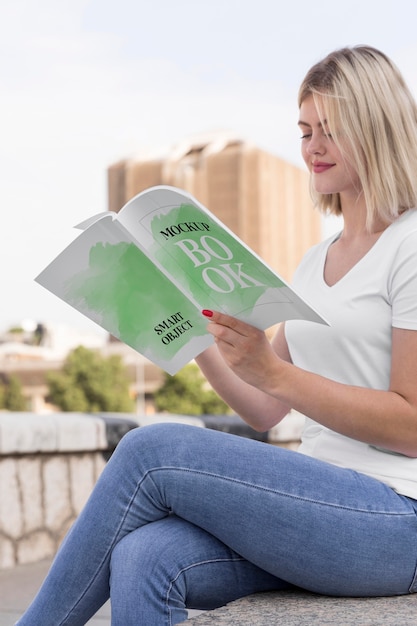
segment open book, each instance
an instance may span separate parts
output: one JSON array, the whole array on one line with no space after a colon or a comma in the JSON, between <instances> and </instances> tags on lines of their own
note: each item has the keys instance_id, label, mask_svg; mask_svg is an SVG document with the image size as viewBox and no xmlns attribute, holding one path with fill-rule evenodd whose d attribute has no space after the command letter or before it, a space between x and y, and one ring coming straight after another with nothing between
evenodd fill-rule
<instances>
[{"instance_id":1,"label":"open book","mask_svg":"<svg viewBox=\"0 0 417 626\"><path fill-rule=\"evenodd\" d=\"M285 319L302 319L326 324L325 320L296 294L288 285L218 219L189 194L173 187L157 186L142 192L128 202L118 213L106 212L93 217L78 226L83 232L37 277L36 281L172 375L214 342L207 330L207 320L202 316L201 309L219 310L234 316L263 330Z\"/></svg>"}]
</instances>

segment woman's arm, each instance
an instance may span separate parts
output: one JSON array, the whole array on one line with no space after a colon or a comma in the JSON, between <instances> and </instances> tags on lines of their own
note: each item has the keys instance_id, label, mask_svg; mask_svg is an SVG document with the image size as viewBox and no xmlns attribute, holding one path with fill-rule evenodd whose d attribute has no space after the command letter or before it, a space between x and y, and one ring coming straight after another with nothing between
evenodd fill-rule
<instances>
[{"instance_id":1,"label":"woman's arm","mask_svg":"<svg viewBox=\"0 0 417 626\"><path fill-rule=\"evenodd\" d=\"M208 328L215 338L217 346L227 367L248 385L260 390L286 406L290 406L325 426L346 436L417 458L417 331L398 329L392 330L392 362L390 388L387 392L342 384L304 370L281 358L267 342L264 333L229 316L215 312Z\"/></svg>"},{"instance_id":2,"label":"woman's arm","mask_svg":"<svg viewBox=\"0 0 417 626\"><path fill-rule=\"evenodd\" d=\"M207 349L195 359L201 370L213 388L233 410L253 428L261 432L267 430L279 422L289 412L290 408L287 404L244 381L228 366L215 344ZM272 342L273 349L279 358L286 361L291 361L282 325L281 325ZM260 333L268 344L269 343L264 334Z\"/></svg>"}]
</instances>

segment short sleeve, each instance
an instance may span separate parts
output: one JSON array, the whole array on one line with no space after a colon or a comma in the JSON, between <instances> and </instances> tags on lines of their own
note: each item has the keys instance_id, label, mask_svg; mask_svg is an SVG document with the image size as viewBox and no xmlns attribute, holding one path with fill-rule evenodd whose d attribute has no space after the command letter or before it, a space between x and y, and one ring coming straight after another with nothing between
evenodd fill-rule
<instances>
[{"instance_id":1,"label":"short sleeve","mask_svg":"<svg viewBox=\"0 0 417 626\"><path fill-rule=\"evenodd\" d=\"M405 329L417 330L417 231L412 230L402 241L396 253L390 275L389 293L392 309L392 326Z\"/></svg>"}]
</instances>

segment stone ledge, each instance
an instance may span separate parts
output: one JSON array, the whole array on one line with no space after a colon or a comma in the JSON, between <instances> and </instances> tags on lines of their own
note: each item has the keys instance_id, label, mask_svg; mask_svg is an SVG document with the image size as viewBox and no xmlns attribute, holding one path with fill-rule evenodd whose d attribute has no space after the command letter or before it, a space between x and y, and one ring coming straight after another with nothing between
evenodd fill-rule
<instances>
[{"instance_id":1,"label":"stone ledge","mask_svg":"<svg viewBox=\"0 0 417 626\"><path fill-rule=\"evenodd\" d=\"M86 419L85 414L77 413L62 413L42 415L30 413L6 412L0 414L0 455L67 452L78 451L106 450L108 448L105 422L99 418Z\"/></svg>"},{"instance_id":2,"label":"stone ledge","mask_svg":"<svg viewBox=\"0 0 417 626\"><path fill-rule=\"evenodd\" d=\"M124 434L133 428L159 422L178 422L222 431L278 445L299 441L304 416L293 412L267 433L260 433L254 430L237 415L210 415L194 416L167 414L160 414L145 416L122 413L105 413L89 414L68 412L45 414L10 412L1 412L0 417L0 456L42 453L62 453L80 451L99 451L112 452Z\"/></svg>"},{"instance_id":3,"label":"stone ledge","mask_svg":"<svg viewBox=\"0 0 417 626\"><path fill-rule=\"evenodd\" d=\"M184 622L188 626L227 626L276 626L285 624L285 626L348 626L417 626L417 594L401 596L372 598L344 598L323 596L299 591L286 591L255 594L235 601L221 608L203 613Z\"/></svg>"}]
</instances>

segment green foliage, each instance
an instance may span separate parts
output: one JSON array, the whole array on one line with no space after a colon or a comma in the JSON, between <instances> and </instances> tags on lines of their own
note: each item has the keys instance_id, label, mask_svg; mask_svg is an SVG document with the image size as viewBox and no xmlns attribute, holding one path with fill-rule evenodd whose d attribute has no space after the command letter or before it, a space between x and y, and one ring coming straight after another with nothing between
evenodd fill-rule
<instances>
[{"instance_id":1,"label":"green foliage","mask_svg":"<svg viewBox=\"0 0 417 626\"><path fill-rule=\"evenodd\" d=\"M164 383L160 389L156 392L154 397L156 407L158 411L165 411L176 414L194 415L211 414L224 414L232 412L228 406L211 388L207 388L207 384L198 367L194 364L190 364L173 376L166 374Z\"/></svg>"},{"instance_id":2,"label":"green foliage","mask_svg":"<svg viewBox=\"0 0 417 626\"><path fill-rule=\"evenodd\" d=\"M26 410L26 400L22 392L21 384L18 378L11 374L6 380L0 383L0 408L12 411L22 411Z\"/></svg>"},{"instance_id":3,"label":"green foliage","mask_svg":"<svg viewBox=\"0 0 417 626\"><path fill-rule=\"evenodd\" d=\"M50 372L47 377L49 389L49 400L63 411L88 412L132 412L135 404L129 394L129 382L126 368L118 355L104 357L92 350L80 346L69 354L61 371L57 372Z\"/></svg>"},{"instance_id":4,"label":"green foliage","mask_svg":"<svg viewBox=\"0 0 417 626\"><path fill-rule=\"evenodd\" d=\"M20 334L24 332L22 327L20 326L12 326L14 327L10 327L7 332L11 334Z\"/></svg>"}]
</instances>

